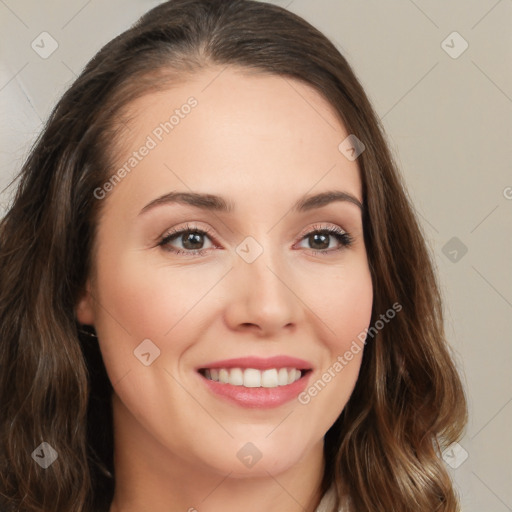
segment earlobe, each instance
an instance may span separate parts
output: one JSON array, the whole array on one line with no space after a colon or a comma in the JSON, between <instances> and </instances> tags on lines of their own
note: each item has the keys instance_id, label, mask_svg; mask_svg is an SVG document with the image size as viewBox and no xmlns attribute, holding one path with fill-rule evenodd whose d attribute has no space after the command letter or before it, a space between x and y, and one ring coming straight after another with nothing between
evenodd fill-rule
<instances>
[{"instance_id":1,"label":"earlobe","mask_svg":"<svg viewBox=\"0 0 512 512\"><path fill-rule=\"evenodd\" d=\"M93 302L92 297L90 293L90 285L89 280L86 285L86 288L81 297L77 303L75 310L76 316L77 321L81 324L86 325L94 325L94 315Z\"/></svg>"}]
</instances>

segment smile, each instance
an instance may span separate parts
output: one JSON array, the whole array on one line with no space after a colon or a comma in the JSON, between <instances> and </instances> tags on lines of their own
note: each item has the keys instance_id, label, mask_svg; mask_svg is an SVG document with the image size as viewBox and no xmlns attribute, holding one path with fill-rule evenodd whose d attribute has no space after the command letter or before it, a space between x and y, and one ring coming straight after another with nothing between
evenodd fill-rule
<instances>
[{"instance_id":1,"label":"smile","mask_svg":"<svg viewBox=\"0 0 512 512\"><path fill-rule=\"evenodd\" d=\"M237 367L235 368L220 368L202 369L198 371L207 379L218 382L235 386L242 386L248 388L256 388L260 387L267 388L273 388L290 385L301 378L305 374L306 370L302 370L295 368L274 368L262 370L251 368L244 369Z\"/></svg>"}]
</instances>

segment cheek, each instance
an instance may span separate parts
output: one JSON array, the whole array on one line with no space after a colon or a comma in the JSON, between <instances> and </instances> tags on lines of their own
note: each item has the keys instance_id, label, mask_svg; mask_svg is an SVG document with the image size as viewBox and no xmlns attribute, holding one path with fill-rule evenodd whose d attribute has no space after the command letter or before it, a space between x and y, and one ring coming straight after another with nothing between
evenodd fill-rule
<instances>
[{"instance_id":1,"label":"cheek","mask_svg":"<svg viewBox=\"0 0 512 512\"><path fill-rule=\"evenodd\" d=\"M104 348L104 358L121 371L133 362L133 352L143 340L149 339L160 349L162 357L159 362L177 361L180 355L192 342L204 311L200 302L221 278L226 269L211 266L198 268L192 265L177 267L165 266L165 263L152 261L136 252L115 253L115 251L106 251L99 259L97 276L98 288L95 295L98 299L96 328Z\"/></svg>"},{"instance_id":2,"label":"cheek","mask_svg":"<svg viewBox=\"0 0 512 512\"><path fill-rule=\"evenodd\" d=\"M99 259L98 273L99 293L103 307L110 313L112 318L128 330L133 336L162 337L194 307L215 281L211 267L204 271L191 265L172 265L154 252L144 254L139 250L129 250L121 248L117 251L114 246L112 251L105 250L103 257Z\"/></svg>"},{"instance_id":3,"label":"cheek","mask_svg":"<svg viewBox=\"0 0 512 512\"><path fill-rule=\"evenodd\" d=\"M201 309L200 303L207 293L215 295L214 287L219 286L225 296L224 285L220 282L229 266L212 264L183 264L172 266L160 261L156 264L154 260L130 252L116 256L116 251L106 251L99 259L98 272L99 289L95 291L99 302L98 313L109 327L129 335L135 341L140 338L162 338L172 331L178 324L196 308ZM293 292L304 309L316 317L315 324L322 323L341 345L347 337L358 333L367 326L371 313L373 294L370 272L364 260L355 258L343 266L309 266L287 276L294 282Z\"/></svg>"},{"instance_id":4,"label":"cheek","mask_svg":"<svg viewBox=\"0 0 512 512\"><path fill-rule=\"evenodd\" d=\"M330 383L329 376L335 383L336 387L350 388L350 392L355 385L361 364L364 349L365 335L370 323L373 303L373 289L371 275L367 265L361 264L354 267L354 271L346 276L332 295L338 299L332 301L329 311L332 327L336 334L331 340L330 345L331 360L328 368L329 373L322 379ZM332 376L337 376L343 373L343 379L338 379ZM345 396L347 401L349 396Z\"/></svg>"},{"instance_id":5,"label":"cheek","mask_svg":"<svg viewBox=\"0 0 512 512\"><path fill-rule=\"evenodd\" d=\"M365 259L354 256L343 265L329 269L318 269L314 274L310 272L301 289L302 300L317 317L316 325L322 324L325 329L322 338L329 347L332 355L344 352L354 338L367 328L370 321L373 303L373 290L371 274Z\"/></svg>"},{"instance_id":6,"label":"cheek","mask_svg":"<svg viewBox=\"0 0 512 512\"><path fill-rule=\"evenodd\" d=\"M342 411L350 397L357 381L364 351L365 333L370 324L373 302L373 289L371 275L368 267L363 260L359 260L347 268L335 270L329 275L316 275L315 286L311 283L304 293L309 299L308 305L322 321L316 321L316 325L321 326L321 332L317 330L317 339L321 339L326 350L325 357L322 361L322 367L306 389L298 398L300 404L310 410L310 421L316 422L317 429L325 432L334 422Z\"/></svg>"}]
</instances>

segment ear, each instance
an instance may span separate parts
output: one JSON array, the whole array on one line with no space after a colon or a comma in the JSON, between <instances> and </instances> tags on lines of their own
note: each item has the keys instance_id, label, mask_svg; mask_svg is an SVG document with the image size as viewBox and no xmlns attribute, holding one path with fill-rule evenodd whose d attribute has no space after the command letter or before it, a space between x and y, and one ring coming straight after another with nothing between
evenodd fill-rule
<instances>
[{"instance_id":1,"label":"ear","mask_svg":"<svg viewBox=\"0 0 512 512\"><path fill-rule=\"evenodd\" d=\"M91 281L87 280L86 286L84 291L81 296L77 304L75 309L77 321L81 324L88 325L94 325L94 320L95 318L93 304L93 300L90 291L90 282Z\"/></svg>"}]
</instances>

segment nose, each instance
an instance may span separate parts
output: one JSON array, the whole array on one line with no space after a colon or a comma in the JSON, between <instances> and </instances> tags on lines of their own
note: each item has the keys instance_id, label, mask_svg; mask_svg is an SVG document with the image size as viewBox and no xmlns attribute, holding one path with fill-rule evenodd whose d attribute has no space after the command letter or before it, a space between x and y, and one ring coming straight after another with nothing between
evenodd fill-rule
<instances>
[{"instance_id":1,"label":"nose","mask_svg":"<svg viewBox=\"0 0 512 512\"><path fill-rule=\"evenodd\" d=\"M229 292L229 300L225 314L226 321L231 329L252 331L260 337L278 337L283 329L294 331L302 318L304 304L300 298L300 290L299 285L283 258L265 247L263 253L255 260L249 263L242 258L236 257L233 269L230 273L228 286Z\"/></svg>"}]
</instances>

